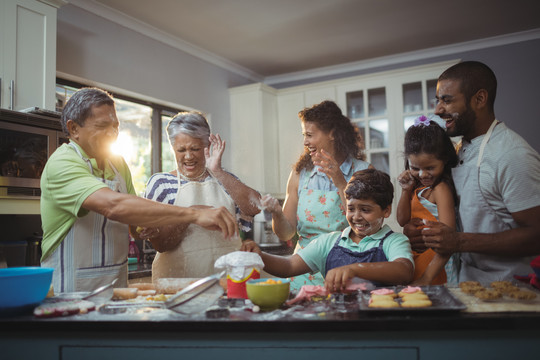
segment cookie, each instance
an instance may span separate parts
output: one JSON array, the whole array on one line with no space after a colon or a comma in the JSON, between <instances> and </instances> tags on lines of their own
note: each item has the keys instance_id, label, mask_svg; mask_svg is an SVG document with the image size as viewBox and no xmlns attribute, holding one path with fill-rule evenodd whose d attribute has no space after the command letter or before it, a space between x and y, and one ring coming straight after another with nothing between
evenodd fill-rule
<instances>
[{"instance_id":1,"label":"cookie","mask_svg":"<svg viewBox=\"0 0 540 360\"><path fill-rule=\"evenodd\" d=\"M375 301L370 301L368 307L373 308L394 308L399 307L399 305L396 301L392 300L377 300Z\"/></svg>"},{"instance_id":2,"label":"cookie","mask_svg":"<svg viewBox=\"0 0 540 360\"><path fill-rule=\"evenodd\" d=\"M506 295L515 299L522 300L530 300L535 299L537 295L533 292L526 290L516 290L518 291L514 291Z\"/></svg>"},{"instance_id":3,"label":"cookie","mask_svg":"<svg viewBox=\"0 0 540 360\"><path fill-rule=\"evenodd\" d=\"M495 281L490 283L490 287L494 288L495 289L503 288L511 286L515 286L509 281Z\"/></svg>"},{"instance_id":4,"label":"cookie","mask_svg":"<svg viewBox=\"0 0 540 360\"><path fill-rule=\"evenodd\" d=\"M462 291L467 294L473 294L478 291L481 290L485 289L479 282L475 281L467 281L459 283L459 286Z\"/></svg>"},{"instance_id":5,"label":"cookie","mask_svg":"<svg viewBox=\"0 0 540 360\"><path fill-rule=\"evenodd\" d=\"M386 295L372 294L370 298L373 301L386 300L393 301L394 297L393 295Z\"/></svg>"},{"instance_id":6,"label":"cookie","mask_svg":"<svg viewBox=\"0 0 540 360\"><path fill-rule=\"evenodd\" d=\"M519 288L510 282L508 281L495 281L490 284L492 288L497 290L503 294L509 294L516 291L519 291Z\"/></svg>"},{"instance_id":7,"label":"cookie","mask_svg":"<svg viewBox=\"0 0 540 360\"><path fill-rule=\"evenodd\" d=\"M493 290L483 289L484 290L475 291L474 296L482 300L493 300L501 298L502 296L501 292L497 290Z\"/></svg>"},{"instance_id":8,"label":"cookie","mask_svg":"<svg viewBox=\"0 0 540 360\"><path fill-rule=\"evenodd\" d=\"M401 297L403 301L412 300L429 300L429 298L425 293L421 292L416 292L418 293L406 294L405 294Z\"/></svg>"},{"instance_id":9,"label":"cookie","mask_svg":"<svg viewBox=\"0 0 540 360\"><path fill-rule=\"evenodd\" d=\"M371 295L388 295L393 297L397 297L397 295L392 289L382 288L380 289L373 290L369 293L371 293Z\"/></svg>"},{"instance_id":10,"label":"cookie","mask_svg":"<svg viewBox=\"0 0 540 360\"><path fill-rule=\"evenodd\" d=\"M408 308L427 307L428 307L432 306L432 302L430 300L422 299L409 299L401 303L401 307Z\"/></svg>"},{"instance_id":11,"label":"cookie","mask_svg":"<svg viewBox=\"0 0 540 360\"><path fill-rule=\"evenodd\" d=\"M398 294L399 297L402 297L407 294L420 293L422 293L422 291L420 287L418 287L408 286L400 291Z\"/></svg>"}]
</instances>

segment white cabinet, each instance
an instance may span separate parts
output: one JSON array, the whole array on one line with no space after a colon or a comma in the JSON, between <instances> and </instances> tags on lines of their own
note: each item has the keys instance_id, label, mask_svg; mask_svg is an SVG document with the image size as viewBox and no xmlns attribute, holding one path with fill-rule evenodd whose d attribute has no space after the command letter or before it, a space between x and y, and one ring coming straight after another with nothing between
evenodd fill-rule
<instances>
[{"instance_id":1,"label":"white cabinet","mask_svg":"<svg viewBox=\"0 0 540 360\"><path fill-rule=\"evenodd\" d=\"M262 84L254 84L230 89L231 123L231 142L230 146L232 157L232 167L231 171L249 186L263 193L268 193L275 196L279 193L280 185L279 181L280 177L278 160L279 156L278 137L277 101L275 89Z\"/></svg>"},{"instance_id":2,"label":"white cabinet","mask_svg":"<svg viewBox=\"0 0 540 360\"><path fill-rule=\"evenodd\" d=\"M1 81L0 90L0 107L14 110L18 110L35 106L55 111L56 44L57 7L45 3L37 0L1 0L0 5L0 77Z\"/></svg>"}]
</instances>

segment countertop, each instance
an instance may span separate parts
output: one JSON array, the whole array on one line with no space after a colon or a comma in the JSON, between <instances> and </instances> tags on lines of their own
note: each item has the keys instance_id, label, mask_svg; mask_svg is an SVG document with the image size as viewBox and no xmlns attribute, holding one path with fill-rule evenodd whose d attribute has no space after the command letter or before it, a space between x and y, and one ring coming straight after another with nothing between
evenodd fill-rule
<instances>
[{"instance_id":1,"label":"countertop","mask_svg":"<svg viewBox=\"0 0 540 360\"><path fill-rule=\"evenodd\" d=\"M283 359L313 359L342 356L349 358L406 359L504 359L520 357L534 358L540 346L540 295L536 300L515 306L505 302L481 303L460 293L458 289L450 289L455 298L464 300L465 308L439 311L366 311L350 305L348 300L333 302L327 299L302 305L296 305L265 313L253 313L251 306L241 301L221 299L216 308L228 308L227 314L203 312L195 315L181 315L165 309L144 310L137 313L105 314L93 311L88 314L46 319L37 319L31 315L0 318L0 346L9 359L86 359L109 358L121 359L148 358L194 358L198 360L224 358L268 360Z\"/></svg>"},{"instance_id":2,"label":"countertop","mask_svg":"<svg viewBox=\"0 0 540 360\"><path fill-rule=\"evenodd\" d=\"M129 309L121 313L110 314L94 311L84 314L44 319L39 319L27 313L20 316L0 318L0 325L8 325L11 330L45 330L50 331L83 330L94 331L115 329L125 331L146 331L150 329L162 331L206 331L210 329L224 331L261 331L260 324L265 323L264 331L271 331L285 327L290 331L346 331L352 329L359 331L404 330L414 328L420 328L426 330L436 330L442 327L446 330L480 329L487 330L501 330L516 329L540 331L540 294L535 300L517 302L506 299L492 302L484 302L464 293L458 288L449 289L441 288L449 292L455 301L442 303L431 308L419 309L368 309L366 300L358 295L339 295L313 302L282 306L280 309L268 312L254 312L250 300L221 298L209 311L192 314L180 314L170 310L153 308Z\"/></svg>"}]
</instances>

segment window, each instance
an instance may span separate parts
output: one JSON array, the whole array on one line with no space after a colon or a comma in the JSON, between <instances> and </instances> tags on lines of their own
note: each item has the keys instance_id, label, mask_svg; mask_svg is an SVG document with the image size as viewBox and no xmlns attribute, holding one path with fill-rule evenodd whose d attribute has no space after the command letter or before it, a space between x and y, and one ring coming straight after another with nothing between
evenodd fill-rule
<instances>
[{"instance_id":1,"label":"window","mask_svg":"<svg viewBox=\"0 0 540 360\"><path fill-rule=\"evenodd\" d=\"M134 185L137 194L142 195L149 177L154 173L163 171L167 172L176 168L175 160L170 148L166 132L166 126L175 114L184 110L171 108L110 92L115 99L117 115L120 122L120 129L117 142L113 146L113 152L123 156L131 171ZM85 87L85 85L57 78L56 93L56 111L61 111L69 98L79 89Z\"/></svg>"}]
</instances>

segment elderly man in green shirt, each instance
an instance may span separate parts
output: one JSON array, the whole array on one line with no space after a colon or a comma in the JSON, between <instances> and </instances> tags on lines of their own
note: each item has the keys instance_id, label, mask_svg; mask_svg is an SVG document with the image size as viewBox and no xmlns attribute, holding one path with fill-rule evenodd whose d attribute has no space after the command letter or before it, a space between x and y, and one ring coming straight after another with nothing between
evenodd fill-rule
<instances>
[{"instance_id":1,"label":"elderly man in green shirt","mask_svg":"<svg viewBox=\"0 0 540 360\"><path fill-rule=\"evenodd\" d=\"M61 146L51 156L46 165L41 178L41 215L44 234L42 244L42 267L54 267L53 286L55 292L89 291L118 278L117 286L127 286L127 258L129 243L129 231L136 237L135 226L153 227L191 223L210 229L222 231L226 237L236 236L237 230L236 220L225 208L186 208L159 203L136 196L129 168L122 157L111 154L110 146L117 139L119 123L113 98L104 91L93 88L86 88L78 91L69 99L62 113L61 121L64 132L69 135L70 142Z\"/></svg>"}]
</instances>

